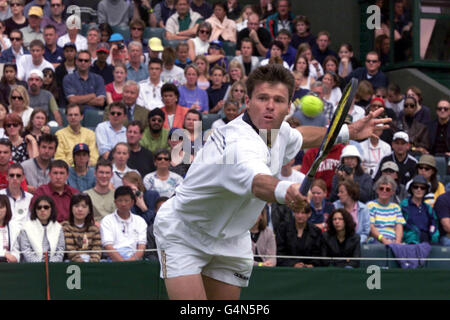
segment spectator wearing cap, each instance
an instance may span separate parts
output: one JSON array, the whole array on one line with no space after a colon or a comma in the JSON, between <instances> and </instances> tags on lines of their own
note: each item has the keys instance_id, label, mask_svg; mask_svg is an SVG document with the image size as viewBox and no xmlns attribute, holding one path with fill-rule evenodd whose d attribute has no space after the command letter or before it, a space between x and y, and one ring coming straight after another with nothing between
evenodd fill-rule
<instances>
[{"instance_id":1,"label":"spectator wearing cap","mask_svg":"<svg viewBox=\"0 0 450 320\"><path fill-rule=\"evenodd\" d=\"M398 131L397 117L394 111L385 107L385 100L380 97L376 97L371 99L368 106L367 106L365 111L365 115L369 114L369 112L373 112L382 107L384 111L379 115L379 118L390 118L393 120L389 124L389 128L382 131L381 135L378 137L382 140L388 143L392 143L392 138L395 131Z\"/></svg>"},{"instance_id":2,"label":"spectator wearing cap","mask_svg":"<svg viewBox=\"0 0 450 320\"><path fill-rule=\"evenodd\" d=\"M450 117L450 101L447 99L442 99L438 101L436 109L437 119L431 122L429 129L429 139L430 153L434 155L445 155L450 156L450 127L449 123Z\"/></svg>"},{"instance_id":3,"label":"spectator wearing cap","mask_svg":"<svg viewBox=\"0 0 450 320\"><path fill-rule=\"evenodd\" d=\"M50 15L46 15L44 11L44 16L41 23L41 27L45 27L48 25L52 25L55 27L58 38L68 32L67 31L66 25L63 19L63 13L65 8L63 0L50 0Z\"/></svg>"},{"instance_id":4,"label":"spectator wearing cap","mask_svg":"<svg viewBox=\"0 0 450 320\"><path fill-rule=\"evenodd\" d=\"M48 1L46 0L31 0L33 1L28 2L24 9L24 14L27 19L29 19L30 14L31 15L30 11L32 11L32 8L35 7L39 7L42 11L43 15L41 16L50 16L51 14L50 5Z\"/></svg>"},{"instance_id":5,"label":"spectator wearing cap","mask_svg":"<svg viewBox=\"0 0 450 320\"><path fill-rule=\"evenodd\" d=\"M448 191L437 198L434 209L438 219L439 219L439 223L440 243L445 246L450 246L450 191Z\"/></svg>"},{"instance_id":6,"label":"spectator wearing cap","mask_svg":"<svg viewBox=\"0 0 450 320\"><path fill-rule=\"evenodd\" d=\"M372 136L365 140L360 143L362 151L362 165L367 173L373 178L374 178L377 172L378 163L386 156L390 155L392 151L391 146L380 138L383 131L382 127L375 127L374 131Z\"/></svg>"},{"instance_id":7,"label":"spectator wearing cap","mask_svg":"<svg viewBox=\"0 0 450 320\"><path fill-rule=\"evenodd\" d=\"M397 164L392 161L388 161L384 163L383 164L381 168L381 176L389 176L395 180L396 184L396 188L395 193L391 196L391 200L390 201L395 203L400 204L400 202L408 196L407 191L405 185L400 183L399 174L399 168ZM372 198L376 198L376 197L375 193Z\"/></svg>"},{"instance_id":8,"label":"spectator wearing cap","mask_svg":"<svg viewBox=\"0 0 450 320\"><path fill-rule=\"evenodd\" d=\"M30 203L30 209L32 208L36 199L43 195L49 196L54 201L57 213L57 221L60 222L67 220L69 216L70 202L72 196L79 193L78 190L68 185L67 181L69 174L69 167L65 161L61 160L53 160L49 166L49 173L50 181L48 184L42 185L35 190L34 195Z\"/></svg>"},{"instance_id":9,"label":"spectator wearing cap","mask_svg":"<svg viewBox=\"0 0 450 320\"><path fill-rule=\"evenodd\" d=\"M39 108L43 109L49 118L50 112L54 117L55 121L57 122L59 126L63 125L62 117L59 111L57 103L52 93L42 88L43 82L43 75L42 71L36 69L30 71L27 79L29 99L29 106L34 109Z\"/></svg>"},{"instance_id":10,"label":"spectator wearing cap","mask_svg":"<svg viewBox=\"0 0 450 320\"><path fill-rule=\"evenodd\" d=\"M441 194L445 193L445 188L443 184L439 181L437 176L438 172L435 158L431 155L427 154L421 156L416 166L416 173L424 177L427 181L430 186L429 193L425 197L425 202L433 207L436 200Z\"/></svg>"},{"instance_id":11,"label":"spectator wearing cap","mask_svg":"<svg viewBox=\"0 0 450 320\"><path fill-rule=\"evenodd\" d=\"M69 42L64 45L63 50L64 61L55 69L55 76L57 84L62 85L64 77L68 74L72 74L75 70L76 66L75 65L75 58L77 53L76 48L76 44ZM61 86L59 92L59 96L58 100L60 104L59 107L65 107L66 103L66 97L63 86Z\"/></svg>"},{"instance_id":12,"label":"spectator wearing cap","mask_svg":"<svg viewBox=\"0 0 450 320\"><path fill-rule=\"evenodd\" d=\"M175 13L168 18L166 25L166 29L165 36L167 40L187 40L196 36L198 25L202 20L204 18L198 13L189 8L189 0L175 0L174 4L175 4L176 13Z\"/></svg>"},{"instance_id":13,"label":"spectator wearing cap","mask_svg":"<svg viewBox=\"0 0 450 320\"><path fill-rule=\"evenodd\" d=\"M96 52L97 58L90 67L90 72L94 73L102 77L105 84L106 85L114 81L114 76L113 78L114 67L110 64L108 64L107 60L109 56L110 50L110 46L107 42L102 42L98 44Z\"/></svg>"},{"instance_id":14,"label":"spectator wearing cap","mask_svg":"<svg viewBox=\"0 0 450 320\"><path fill-rule=\"evenodd\" d=\"M149 60L148 68L149 78L140 82L139 84L140 88L139 95L137 103L142 106L149 110L163 107L163 104L161 96L161 89L163 85L163 81L161 79L161 75L163 67L163 61L157 58L153 58Z\"/></svg>"},{"instance_id":15,"label":"spectator wearing cap","mask_svg":"<svg viewBox=\"0 0 450 320\"><path fill-rule=\"evenodd\" d=\"M100 43L101 35L99 28L94 25L89 28L87 35L88 50L91 54L91 59L93 63L97 58L97 52L98 44Z\"/></svg>"},{"instance_id":16,"label":"spectator wearing cap","mask_svg":"<svg viewBox=\"0 0 450 320\"><path fill-rule=\"evenodd\" d=\"M148 61L153 58L163 59L162 58L162 53L164 49L161 39L157 38L158 37L154 37L149 39L148 44L148 53L145 53L145 60Z\"/></svg>"},{"instance_id":17,"label":"spectator wearing cap","mask_svg":"<svg viewBox=\"0 0 450 320\"><path fill-rule=\"evenodd\" d=\"M27 54L30 54L29 50L24 47L23 44L23 35L21 31L16 29L10 33L10 39L12 44L11 47L1 52L0 61L0 63L15 63L23 56Z\"/></svg>"},{"instance_id":18,"label":"spectator wearing cap","mask_svg":"<svg viewBox=\"0 0 450 320\"><path fill-rule=\"evenodd\" d=\"M88 49L88 43L86 38L80 34L81 26L81 20L77 14L72 14L74 15L69 16L66 21L67 33L62 36L60 36L57 42L57 46L64 47L65 44L69 42L75 43L78 52L79 51Z\"/></svg>"},{"instance_id":19,"label":"spectator wearing cap","mask_svg":"<svg viewBox=\"0 0 450 320\"><path fill-rule=\"evenodd\" d=\"M123 124L127 116L127 112L125 104L121 102L114 102L110 105L109 120L105 121L99 124L95 130L96 139L99 153L104 159L108 159L111 151L116 144L120 142L126 142L126 129Z\"/></svg>"},{"instance_id":20,"label":"spectator wearing cap","mask_svg":"<svg viewBox=\"0 0 450 320\"><path fill-rule=\"evenodd\" d=\"M73 154L73 161L74 165L69 168L69 175L67 183L74 188L82 192L89 189L94 187L96 182L94 171L94 168L89 166L90 153L88 145L83 143L79 143L74 146L72 154Z\"/></svg>"},{"instance_id":21,"label":"spectator wearing cap","mask_svg":"<svg viewBox=\"0 0 450 320\"><path fill-rule=\"evenodd\" d=\"M121 63L125 64L129 62L128 50L124 43L124 37L119 33L113 33L110 37L109 41L110 47L110 54L107 60L108 63L114 66L117 64L115 63Z\"/></svg>"},{"instance_id":22,"label":"spectator wearing cap","mask_svg":"<svg viewBox=\"0 0 450 320\"><path fill-rule=\"evenodd\" d=\"M121 0L120 1L114 0L102 0L98 5L97 11L98 17L98 24L107 23L112 27L119 26L128 26L130 20L133 16L133 10L134 8L133 3Z\"/></svg>"},{"instance_id":23,"label":"spectator wearing cap","mask_svg":"<svg viewBox=\"0 0 450 320\"><path fill-rule=\"evenodd\" d=\"M44 37L40 27L43 15L43 11L39 6L34 6L30 8L28 15L28 22L29 22L28 26L24 27L20 29L23 33L24 47L29 48L31 41L36 39L40 40L44 43Z\"/></svg>"},{"instance_id":24,"label":"spectator wearing cap","mask_svg":"<svg viewBox=\"0 0 450 320\"><path fill-rule=\"evenodd\" d=\"M169 130L162 128L165 121L165 114L160 108L156 108L149 112L148 117L148 127L144 131L142 139L140 141L141 145L149 150L154 154L157 150L161 149L165 149L169 147L168 142L168 138Z\"/></svg>"},{"instance_id":25,"label":"spectator wearing cap","mask_svg":"<svg viewBox=\"0 0 450 320\"><path fill-rule=\"evenodd\" d=\"M332 188L330 197L330 201L335 201L338 197L338 186L340 181L348 179L353 181L359 184L359 200L364 203L368 202L371 198L372 194L372 178L366 173L364 171L362 167L362 161L361 156L357 148L353 145L347 145L342 151L340 158L341 166L337 167L336 173L332 180Z\"/></svg>"},{"instance_id":26,"label":"spectator wearing cap","mask_svg":"<svg viewBox=\"0 0 450 320\"><path fill-rule=\"evenodd\" d=\"M55 159L65 160L72 167L74 163L73 156L73 150L76 145L83 143L87 145L90 151L90 160L89 165L93 167L96 163L99 156L96 141L95 133L90 129L86 128L81 125L84 115L84 111L80 105L73 103L75 104L69 104L66 108L66 117L68 122L68 126L57 131L55 135L58 137L58 147L56 150Z\"/></svg>"},{"instance_id":27,"label":"spectator wearing cap","mask_svg":"<svg viewBox=\"0 0 450 320\"><path fill-rule=\"evenodd\" d=\"M36 69L42 71L46 68L50 68L54 71L55 69L51 63L44 59L45 48L44 44L41 40L37 39L30 42L30 55L25 55L20 58L17 62L17 78L20 80L26 80L28 77L30 71Z\"/></svg>"},{"instance_id":28,"label":"spectator wearing cap","mask_svg":"<svg viewBox=\"0 0 450 320\"><path fill-rule=\"evenodd\" d=\"M140 141L142 138L144 130L143 124L139 120L135 120L127 123L127 129L126 133L127 143L129 146L129 158L127 162L127 165L129 168L137 170L142 177L155 170L154 162L148 159L153 159L153 153L146 148L140 145Z\"/></svg>"},{"instance_id":29,"label":"spectator wearing cap","mask_svg":"<svg viewBox=\"0 0 450 320\"><path fill-rule=\"evenodd\" d=\"M212 32L210 36L210 41L215 40L221 40L236 43L237 37L236 35L237 31L236 23L232 20L226 17L227 9L224 2L216 2L213 6L213 15L205 21L210 23L212 27Z\"/></svg>"},{"instance_id":30,"label":"spectator wearing cap","mask_svg":"<svg viewBox=\"0 0 450 320\"><path fill-rule=\"evenodd\" d=\"M406 221L406 225L404 227L403 242L410 244L415 244L424 242L433 243L439 243L439 233L437 216L431 206L425 203L425 195L430 191L430 186L426 179L422 175L417 175L412 180L408 187L408 191L412 195L408 198L403 200L400 205L401 207L403 216Z\"/></svg>"},{"instance_id":31,"label":"spectator wearing cap","mask_svg":"<svg viewBox=\"0 0 450 320\"><path fill-rule=\"evenodd\" d=\"M377 180L381 174L381 170L380 170L385 162L390 161L394 162L398 166L399 170L398 176L401 184L406 185L407 182L414 176L416 167L417 161L415 157L409 154L410 145L409 142L409 137L407 133L401 131L394 133L392 144L391 146L393 151L390 155L386 156L380 161L376 176L375 176L374 180Z\"/></svg>"},{"instance_id":32,"label":"spectator wearing cap","mask_svg":"<svg viewBox=\"0 0 450 320\"><path fill-rule=\"evenodd\" d=\"M47 25L44 29L45 48L44 57L46 60L53 64L54 68L57 68L58 65L64 61L64 55L63 48L59 47L57 43L58 36L56 32L56 28L52 25Z\"/></svg>"},{"instance_id":33,"label":"spectator wearing cap","mask_svg":"<svg viewBox=\"0 0 450 320\"><path fill-rule=\"evenodd\" d=\"M63 80L63 86L67 101L71 103L81 104L84 109L91 108L103 109L104 107L106 96L105 86L103 78L97 74L89 71L89 69L91 58L89 51L84 50L77 53L76 64L76 70L74 73L66 75Z\"/></svg>"},{"instance_id":34,"label":"spectator wearing cap","mask_svg":"<svg viewBox=\"0 0 450 320\"><path fill-rule=\"evenodd\" d=\"M229 63L222 46L222 42L219 40L215 40L210 42L208 50L206 57L210 65L210 69L211 69L215 66L219 66L223 68L224 70L228 71L228 63Z\"/></svg>"},{"instance_id":35,"label":"spectator wearing cap","mask_svg":"<svg viewBox=\"0 0 450 320\"><path fill-rule=\"evenodd\" d=\"M148 78L149 75L147 66L142 62L143 50L143 45L139 42L133 41L129 43L128 47L129 59L129 63L125 66L127 66L127 80L132 80L138 82L142 81Z\"/></svg>"}]
</instances>

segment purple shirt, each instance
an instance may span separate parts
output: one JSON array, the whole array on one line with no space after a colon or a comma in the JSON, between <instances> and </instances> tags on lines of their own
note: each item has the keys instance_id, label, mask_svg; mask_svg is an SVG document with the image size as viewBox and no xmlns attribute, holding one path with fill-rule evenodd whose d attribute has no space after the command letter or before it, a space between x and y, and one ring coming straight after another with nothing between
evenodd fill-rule
<instances>
[{"instance_id":1,"label":"purple shirt","mask_svg":"<svg viewBox=\"0 0 450 320\"><path fill-rule=\"evenodd\" d=\"M203 90L197 87L195 89L191 90L192 89L187 89L186 86L181 86L177 89L179 89L180 96L179 101L179 105L189 108L194 104L198 104L201 108L200 112L208 111L209 109L209 103L208 96L205 90Z\"/></svg>"},{"instance_id":2,"label":"purple shirt","mask_svg":"<svg viewBox=\"0 0 450 320\"><path fill-rule=\"evenodd\" d=\"M64 18L60 24L51 17L44 16L41 22L41 28L44 29L48 24L52 25L56 28L56 32L58 36L59 37L67 33L67 30L66 25L64 20Z\"/></svg>"}]
</instances>

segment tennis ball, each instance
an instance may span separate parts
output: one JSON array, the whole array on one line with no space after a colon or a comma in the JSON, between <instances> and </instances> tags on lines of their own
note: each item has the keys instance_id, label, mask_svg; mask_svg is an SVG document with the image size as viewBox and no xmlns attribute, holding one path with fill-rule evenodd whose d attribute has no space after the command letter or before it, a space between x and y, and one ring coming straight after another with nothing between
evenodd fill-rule
<instances>
[{"instance_id":1,"label":"tennis ball","mask_svg":"<svg viewBox=\"0 0 450 320\"><path fill-rule=\"evenodd\" d=\"M315 96L311 95L305 95L301 100L301 108L304 114L309 117L315 117L322 113L323 111L323 101L319 98Z\"/></svg>"}]
</instances>

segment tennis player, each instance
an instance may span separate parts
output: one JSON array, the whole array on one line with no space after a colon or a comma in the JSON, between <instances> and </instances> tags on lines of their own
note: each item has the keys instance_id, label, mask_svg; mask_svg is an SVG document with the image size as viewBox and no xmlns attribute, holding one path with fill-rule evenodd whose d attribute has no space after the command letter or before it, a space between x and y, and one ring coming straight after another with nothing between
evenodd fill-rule
<instances>
[{"instance_id":1,"label":"tennis player","mask_svg":"<svg viewBox=\"0 0 450 320\"><path fill-rule=\"evenodd\" d=\"M275 178L282 166L294 158L301 148L319 147L327 128L315 127L300 127L293 129L283 120L288 113L294 86L294 79L289 70L277 65L268 65L256 69L249 76L247 82L248 97L246 103L248 110L241 116L214 131L194 160L183 182L176 190L176 194L162 205L155 220L154 230L161 267L161 276L165 281L166 288L170 299L239 299L242 286L247 287L253 264L253 257L249 230L253 225L266 202L276 202L286 204L295 210L300 200L305 199L298 190L301 185ZM340 140L356 139L361 140L370 136L376 124L387 123L390 119L375 119L380 114L378 109L359 121L343 128L340 133Z\"/></svg>"}]
</instances>

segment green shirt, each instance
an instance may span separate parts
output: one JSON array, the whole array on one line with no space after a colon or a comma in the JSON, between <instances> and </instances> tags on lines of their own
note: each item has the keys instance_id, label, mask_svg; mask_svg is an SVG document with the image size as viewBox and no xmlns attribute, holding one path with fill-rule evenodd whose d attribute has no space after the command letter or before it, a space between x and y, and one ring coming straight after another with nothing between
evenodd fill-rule
<instances>
[{"instance_id":1,"label":"green shirt","mask_svg":"<svg viewBox=\"0 0 450 320\"><path fill-rule=\"evenodd\" d=\"M94 217L95 221L100 222L102 218L114 212L116 209L114 201L114 191L112 190L105 194L100 194L92 188L85 191L90 197L92 201L93 205L94 213Z\"/></svg>"},{"instance_id":2,"label":"green shirt","mask_svg":"<svg viewBox=\"0 0 450 320\"><path fill-rule=\"evenodd\" d=\"M140 141L141 146L145 147L153 153L160 149L167 149L169 148L168 139L169 131L166 129L162 129L160 136L156 139L152 137L150 133L150 129L147 127L144 131L143 136Z\"/></svg>"}]
</instances>

